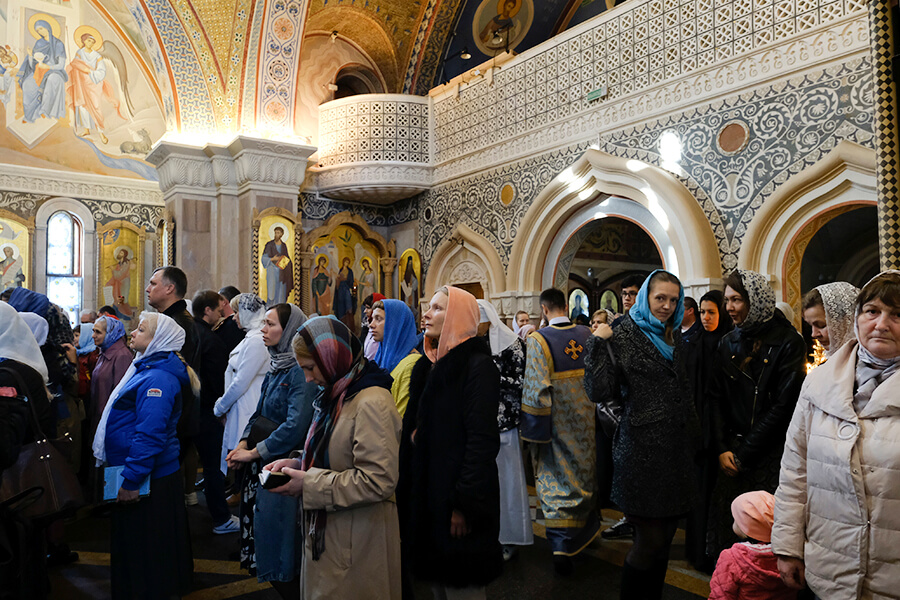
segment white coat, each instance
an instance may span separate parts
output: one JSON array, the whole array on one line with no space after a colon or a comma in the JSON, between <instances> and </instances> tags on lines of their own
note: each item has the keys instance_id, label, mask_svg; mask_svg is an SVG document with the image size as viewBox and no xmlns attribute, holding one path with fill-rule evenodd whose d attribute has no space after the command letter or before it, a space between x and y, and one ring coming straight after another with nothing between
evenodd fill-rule
<instances>
[{"instance_id":1,"label":"white coat","mask_svg":"<svg viewBox=\"0 0 900 600\"><path fill-rule=\"evenodd\" d=\"M818 597L829 600L900 598L900 372L880 384L858 416L853 406L857 341L845 345L807 377L788 431L775 503L772 542L775 554L804 559L807 582Z\"/></svg>"},{"instance_id":2,"label":"white coat","mask_svg":"<svg viewBox=\"0 0 900 600\"><path fill-rule=\"evenodd\" d=\"M225 393L216 401L214 408L215 417L227 416L224 430L221 466L222 472L227 474L226 455L238 445L247 423L258 407L263 380L269 369L270 355L263 341L261 329L248 331L246 336L230 353L225 376Z\"/></svg>"}]
</instances>

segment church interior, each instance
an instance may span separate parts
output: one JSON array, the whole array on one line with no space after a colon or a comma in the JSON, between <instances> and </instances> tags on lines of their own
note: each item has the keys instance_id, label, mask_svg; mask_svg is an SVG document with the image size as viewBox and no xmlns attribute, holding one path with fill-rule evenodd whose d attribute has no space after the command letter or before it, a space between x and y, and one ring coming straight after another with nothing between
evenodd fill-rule
<instances>
[{"instance_id":1,"label":"church interior","mask_svg":"<svg viewBox=\"0 0 900 600\"><path fill-rule=\"evenodd\" d=\"M892 3L885 0L124 0L0 0L0 115L0 289L21 286L46 294L76 322L81 311L111 305L127 327L148 304L143 290L156 267L177 264L188 276L188 293L232 285L270 302L294 302L308 314L353 314L358 328L363 298L375 292L404 301L419 314L437 288L452 284L490 301L507 323L523 310L538 324L540 290L557 286L588 315L602 307L618 312L622 278L664 267L681 278L687 295L698 298L736 267L764 273L801 328L801 295L815 285L841 280L860 287L881 269L900 266L900 206ZM55 577L72 598L91 597L107 558L85 530L84 563ZM193 598L269 597L224 559L209 562L208 587ZM671 598L707 595L709 579L688 570L670 573ZM612 569L623 553L599 548L590 559ZM520 597L513 587L490 597Z\"/></svg>"}]
</instances>

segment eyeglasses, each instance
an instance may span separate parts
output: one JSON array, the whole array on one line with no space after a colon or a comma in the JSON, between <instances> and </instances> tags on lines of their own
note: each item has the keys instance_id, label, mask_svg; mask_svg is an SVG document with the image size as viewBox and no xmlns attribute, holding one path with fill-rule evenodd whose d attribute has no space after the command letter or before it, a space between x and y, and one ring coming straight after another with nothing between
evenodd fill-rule
<instances>
[{"instance_id":1,"label":"eyeglasses","mask_svg":"<svg viewBox=\"0 0 900 600\"><path fill-rule=\"evenodd\" d=\"M628 291L623 291L622 294L623 297L636 297L638 294L638 292Z\"/></svg>"}]
</instances>

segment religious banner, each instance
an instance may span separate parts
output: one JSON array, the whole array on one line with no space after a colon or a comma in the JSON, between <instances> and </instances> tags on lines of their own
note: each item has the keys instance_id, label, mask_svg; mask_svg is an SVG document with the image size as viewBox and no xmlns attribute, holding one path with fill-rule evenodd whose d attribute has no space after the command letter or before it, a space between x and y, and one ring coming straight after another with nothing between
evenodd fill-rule
<instances>
[{"instance_id":1,"label":"religious banner","mask_svg":"<svg viewBox=\"0 0 900 600\"><path fill-rule=\"evenodd\" d=\"M32 287L31 274L31 234L33 225L6 211L0 209L0 291L12 287Z\"/></svg>"},{"instance_id":2,"label":"religious banner","mask_svg":"<svg viewBox=\"0 0 900 600\"><path fill-rule=\"evenodd\" d=\"M407 304L415 316L415 322L418 328L420 319L420 302L422 277L421 268L421 259L419 254L414 248L409 248L402 253L399 260L399 280L400 300Z\"/></svg>"},{"instance_id":3,"label":"religious banner","mask_svg":"<svg viewBox=\"0 0 900 600\"><path fill-rule=\"evenodd\" d=\"M129 332L137 325L137 318L143 304L144 276L144 264L143 247L146 234L133 225L124 221L118 220L98 227L97 234L99 239L98 306L111 306Z\"/></svg>"},{"instance_id":4,"label":"religious banner","mask_svg":"<svg viewBox=\"0 0 900 600\"><path fill-rule=\"evenodd\" d=\"M268 307L283 303L295 303L296 298L294 276L295 224L293 217L279 209L268 209L259 214L257 255L258 281L258 295L265 300Z\"/></svg>"}]
</instances>

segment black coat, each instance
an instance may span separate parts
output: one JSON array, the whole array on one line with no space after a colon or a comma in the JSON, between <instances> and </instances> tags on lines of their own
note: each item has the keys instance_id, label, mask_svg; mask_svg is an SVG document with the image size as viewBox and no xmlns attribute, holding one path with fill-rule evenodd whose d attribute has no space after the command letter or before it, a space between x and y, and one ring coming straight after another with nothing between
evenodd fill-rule
<instances>
[{"instance_id":1,"label":"black coat","mask_svg":"<svg viewBox=\"0 0 900 600\"><path fill-rule=\"evenodd\" d=\"M225 388L224 384L225 374L228 367L229 352L220 337L216 335L210 325L201 319L195 319L195 332L197 336L198 352L200 359L200 368L198 374L201 384L200 402L201 412L204 416L212 415L215 403L224 394Z\"/></svg>"},{"instance_id":2,"label":"black coat","mask_svg":"<svg viewBox=\"0 0 900 600\"><path fill-rule=\"evenodd\" d=\"M626 514L651 518L673 517L687 513L695 502L697 493L693 467L698 444L699 429L684 365L684 355L680 332L675 330L674 362L667 361L630 317L626 316L613 331L613 337L608 341L595 336L588 339L585 361L585 390L594 403L622 402L622 417L613 439L613 480L612 499Z\"/></svg>"},{"instance_id":3,"label":"black coat","mask_svg":"<svg viewBox=\"0 0 900 600\"><path fill-rule=\"evenodd\" d=\"M411 544L406 555L412 557L414 574L420 579L455 587L484 586L501 574L503 565L501 547L498 540L500 515L499 484L496 460L500 445L497 421L500 377L485 339L472 338L452 349L433 366L426 356L419 359L411 374L409 404L405 414L401 444L401 481L397 491L401 509L403 544ZM450 537L451 514L455 510L463 514L471 533L459 539Z\"/></svg>"}]
</instances>

